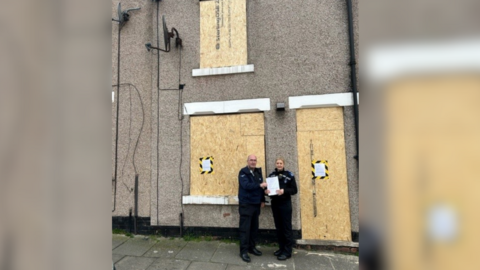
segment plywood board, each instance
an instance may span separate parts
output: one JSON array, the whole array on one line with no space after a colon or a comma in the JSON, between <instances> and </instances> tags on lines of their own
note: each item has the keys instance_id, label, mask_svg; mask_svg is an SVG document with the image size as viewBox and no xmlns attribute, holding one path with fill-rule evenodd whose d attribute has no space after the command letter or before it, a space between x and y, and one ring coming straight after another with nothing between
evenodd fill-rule
<instances>
[{"instance_id":1,"label":"plywood board","mask_svg":"<svg viewBox=\"0 0 480 270\"><path fill-rule=\"evenodd\" d=\"M242 136L241 131L241 114L235 115L197 116L190 118L191 130L191 159L190 195L237 195L238 191L238 173L241 168L246 166L246 159L249 154L254 153L257 155L259 161L258 166L264 166L265 159L264 136ZM215 174L200 174L199 159L205 156L213 156ZM263 126L263 113L257 113L262 117L252 116L253 118L262 120L261 126Z\"/></svg>"},{"instance_id":2,"label":"plywood board","mask_svg":"<svg viewBox=\"0 0 480 270\"><path fill-rule=\"evenodd\" d=\"M351 241L351 229L347 179L344 134L343 125L341 129L333 130L297 131L297 143L299 167L299 187L301 208L302 238L307 239L338 240ZM312 160L327 160L329 164L329 179L320 180L316 180L314 186L312 183L311 164ZM303 121L297 122L298 130L309 129L310 127L304 128L302 125L315 122L315 118L325 122L321 117L323 115L334 115L329 108L323 108L321 109L312 109L312 113L303 115ZM314 214L314 190L316 193L316 217ZM297 111L297 115L305 112ZM313 149L313 155L311 155L311 149ZM325 109L325 113L321 112Z\"/></svg>"},{"instance_id":3,"label":"plywood board","mask_svg":"<svg viewBox=\"0 0 480 270\"><path fill-rule=\"evenodd\" d=\"M213 1L204 1L200 2L200 68L225 67L230 66L243 65L247 65L247 49L246 16L246 0L215 0Z\"/></svg>"},{"instance_id":4,"label":"plywood board","mask_svg":"<svg viewBox=\"0 0 480 270\"><path fill-rule=\"evenodd\" d=\"M297 131L304 131L327 130L344 130L343 107L332 107L330 108L323 108L307 109L297 110Z\"/></svg>"},{"instance_id":5,"label":"plywood board","mask_svg":"<svg viewBox=\"0 0 480 270\"><path fill-rule=\"evenodd\" d=\"M480 236L479 228L478 210L475 206L480 204L478 173L478 162L480 158L480 127L478 120L480 109L477 103L480 98L480 79L473 77L449 76L443 73L441 77L403 79L391 85L385 93L385 102L387 125L385 155L387 192L386 196L389 213L396 213L389 217L390 231L394 232L389 243L395 243L394 248L386 248L395 252L402 250L402 258L391 257L396 269L454 269L459 267L459 262L471 269L480 269L480 264L475 255L477 240ZM428 216L435 207L448 207L458 215L458 235L451 241L434 240L428 232L429 221ZM444 224L449 224L448 219L444 219Z\"/></svg>"},{"instance_id":6,"label":"plywood board","mask_svg":"<svg viewBox=\"0 0 480 270\"><path fill-rule=\"evenodd\" d=\"M249 113L247 114L241 114L241 129L242 135L264 135L264 115L260 113Z\"/></svg>"}]
</instances>

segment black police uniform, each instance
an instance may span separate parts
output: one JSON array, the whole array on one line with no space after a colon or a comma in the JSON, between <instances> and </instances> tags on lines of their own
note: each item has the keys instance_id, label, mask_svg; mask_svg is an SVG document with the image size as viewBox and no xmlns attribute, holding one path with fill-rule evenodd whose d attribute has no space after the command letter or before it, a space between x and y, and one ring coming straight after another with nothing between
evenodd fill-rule
<instances>
[{"instance_id":1,"label":"black police uniform","mask_svg":"<svg viewBox=\"0 0 480 270\"><path fill-rule=\"evenodd\" d=\"M284 193L280 195L271 196L271 205L279 246L282 254L288 257L291 257L293 245L292 220L292 210L291 195L297 194L297 187L294 174L289 171L285 170L280 171L276 169L268 176L271 177L278 176L280 189L284 189Z\"/></svg>"},{"instance_id":2,"label":"black police uniform","mask_svg":"<svg viewBox=\"0 0 480 270\"><path fill-rule=\"evenodd\" d=\"M255 168L252 173L248 167L248 166L241 169L238 176L239 182L239 192L238 190L240 220L239 224L240 240L240 254L245 254L255 248L256 245L255 240L258 232L259 224L260 207L262 202L265 202L265 198L264 189L259 185L263 182L263 178L261 168Z\"/></svg>"}]
</instances>

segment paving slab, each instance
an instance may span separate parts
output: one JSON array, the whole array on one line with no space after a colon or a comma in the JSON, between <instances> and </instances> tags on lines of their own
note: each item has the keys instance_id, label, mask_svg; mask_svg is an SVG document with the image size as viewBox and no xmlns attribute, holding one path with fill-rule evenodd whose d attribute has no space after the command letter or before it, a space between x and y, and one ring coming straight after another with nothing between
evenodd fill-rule
<instances>
[{"instance_id":1,"label":"paving slab","mask_svg":"<svg viewBox=\"0 0 480 270\"><path fill-rule=\"evenodd\" d=\"M115 263L115 266L116 270L147 270L152 263L157 259L153 258L137 257L132 256L127 256L121 260L117 263Z\"/></svg>"},{"instance_id":2,"label":"paving slab","mask_svg":"<svg viewBox=\"0 0 480 270\"><path fill-rule=\"evenodd\" d=\"M280 261L275 258L275 261L272 260L267 262L253 262L252 260L252 269L281 269L285 270L290 269L303 269L301 268L295 268L294 260L290 259L284 261Z\"/></svg>"},{"instance_id":3,"label":"paving slab","mask_svg":"<svg viewBox=\"0 0 480 270\"><path fill-rule=\"evenodd\" d=\"M239 257L240 253L239 249L239 245L234 243L220 243L220 244L213 256L211 260L213 262L241 265L246 265L247 263L245 262Z\"/></svg>"},{"instance_id":4,"label":"paving slab","mask_svg":"<svg viewBox=\"0 0 480 270\"><path fill-rule=\"evenodd\" d=\"M262 270L269 269L268 267L269 266L260 266L248 264L246 265L241 266L239 265L228 265L226 269L227 270ZM283 268L285 269L283 270L289 270L287 269ZM275 268L270 268L270 269L274 269ZM302 270L301 268L300 270Z\"/></svg>"},{"instance_id":5,"label":"paving slab","mask_svg":"<svg viewBox=\"0 0 480 270\"><path fill-rule=\"evenodd\" d=\"M256 246L264 254L261 256L256 256L250 253L249 255L252 261L251 263L247 263L243 261L240 257L239 245L234 243L221 243L210 261L215 262L224 263L232 265L245 265L254 263L256 265L264 263L270 263L278 261L272 253L278 248L274 247L270 247Z\"/></svg>"},{"instance_id":6,"label":"paving slab","mask_svg":"<svg viewBox=\"0 0 480 270\"><path fill-rule=\"evenodd\" d=\"M112 249L114 249L121 245L122 244L129 239L130 239L129 237L122 235L112 235Z\"/></svg>"},{"instance_id":7,"label":"paving slab","mask_svg":"<svg viewBox=\"0 0 480 270\"><path fill-rule=\"evenodd\" d=\"M176 259L180 259L192 261L200 261L209 262L216 250L220 243L221 242L215 241L209 241L207 242L188 242L186 246L175 256Z\"/></svg>"},{"instance_id":8,"label":"paving slab","mask_svg":"<svg viewBox=\"0 0 480 270\"><path fill-rule=\"evenodd\" d=\"M271 246L256 246L263 253L262 257L250 254L252 261L249 263L243 262L239 256L239 243L225 243L218 241L187 242L180 238L155 238L143 236L136 236L132 238L116 235L112 235L112 260L118 270L211 270L255 270L276 269L285 270L290 269L301 270L305 269L312 270L320 269L325 270L348 270L359 269L359 256L341 254L325 251L314 251L298 249L294 249L292 258L285 261L280 261L272 254L279 247Z\"/></svg>"},{"instance_id":9,"label":"paving slab","mask_svg":"<svg viewBox=\"0 0 480 270\"><path fill-rule=\"evenodd\" d=\"M283 261L278 260L276 256L272 254L279 248L275 247L268 247L256 246L264 254L261 256L256 256L252 254L249 254L251 261L248 265L252 265L252 267L246 269L295 269L294 262L293 258L288 259ZM233 262L229 264L234 264ZM300 268L295 268L298 269Z\"/></svg>"},{"instance_id":10,"label":"paving slab","mask_svg":"<svg viewBox=\"0 0 480 270\"><path fill-rule=\"evenodd\" d=\"M227 266L227 264L216 263L206 262L192 262L188 268L186 269L189 270L225 270Z\"/></svg>"},{"instance_id":11,"label":"paving slab","mask_svg":"<svg viewBox=\"0 0 480 270\"><path fill-rule=\"evenodd\" d=\"M294 254L295 268L298 269L321 269L328 270L343 269L341 270L357 269L359 268L358 261L358 257L354 256L349 256L326 252L317 252L298 250L296 254ZM348 259L348 263L343 262Z\"/></svg>"},{"instance_id":12,"label":"paving slab","mask_svg":"<svg viewBox=\"0 0 480 270\"><path fill-rule=\"evenodd\" d=\"M142 256L147 257L151 257L170 258L172 259L189 243L180 238L169 239L167 238L159 238L157 242Z\"/></svg>"},{"instance_id":13,"label":"paving slab","mask_svg":"<svg viewBox=\"0 0 480 270\"><path fill-rule=\"evenodd\" d=\"M186 270L187 268L191 263L190 261L183 260L169 259L159 258L154 261L154 263L146 270Z\"/></svg>"},{"instance_id":14,"label":"paving slab","mask_svg":"<svg viewBox=\"0 0 480 270\"><path fill-rule=\"evenodd\" d=\"M141 236L136 236L133 238L131 238L126 241L121 245L113 250L113 254L127 255L134 256L141 256L147 252L156 242L157 241L152 240L149 238Z\"/></svg>"},{"instance_id":15,"label":"paving slab","mask_svg":"<svg viewBox=\"0 0 480 270\"><path fill-rule=\"evenodd\" d=\"M116 254L112 254L112 261L115 263L119 261L126 256L124 255Z\"/></svg>"},{"instance_id":16,"label":"paving slab","mask_svg":"<svg viewBox=\"0 0 480 270\"><path fill-rule=\"evenodd\" d=\"M256 246L264 254L261 256L256 256L250 253L249 255L252 261L248 264L251 264L259 269L295 269L294 262L293 258L288 259L283 261L278 260L276 256L272 255L279 247L268 247Z\"/></svg>"},{"instance_id":17,"label":"paving slab","mask_svg":"<svg viewBox=\"0 0 480 270\"><path fill-rule=\"evenodd\" d=\"M352 255L335 254L337 255L335 256L330 258L332 264L334 269L359 269L359 257Z\"/></svg>"}]
</instances>

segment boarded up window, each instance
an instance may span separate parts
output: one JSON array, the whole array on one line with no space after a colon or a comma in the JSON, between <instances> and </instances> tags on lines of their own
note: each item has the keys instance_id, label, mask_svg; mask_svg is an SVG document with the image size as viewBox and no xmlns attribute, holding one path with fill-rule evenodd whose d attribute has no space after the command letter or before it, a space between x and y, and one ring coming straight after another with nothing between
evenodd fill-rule
<instances>
[{"instance_id":1,"label":"boarded up window","mask_svg":"<svg viewBox=\"0 0 480 270\"><path fill-rule=\"evenodd\" d=\"M247 65L247 48L246 15L246 0L215 0L213 1L204 1L200 2L200 68L225 67L230 66Z\"/></svg>"},{"instance_id":2,"label":"boarded up window","mask_svg":"<svg viewBox=\"0 0 480 270\"><path fill-rule=\"evenodd\" d=\"M238 191L238 173L240 169L246 166L246 159L249 154L256 154L258 160L257 167L265 167L264 123L264 118L263 113L255 113L251 114L222 115L208 116L193 116L190 118L191 130L191 157L190 161L191 167L190 195L237 195ZM204 157L213 157L215 174L201 174L199 160Z\"/></svg>"}]
</instances>

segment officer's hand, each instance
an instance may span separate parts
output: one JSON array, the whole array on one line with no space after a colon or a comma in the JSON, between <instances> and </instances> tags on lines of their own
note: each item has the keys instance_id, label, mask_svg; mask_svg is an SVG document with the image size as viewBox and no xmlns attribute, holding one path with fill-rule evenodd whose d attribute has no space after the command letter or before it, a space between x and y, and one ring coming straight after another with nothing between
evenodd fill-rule
<instances>
[{"instance_id":1,"label":"officer's hand","mask_svg":"<svg viewBox=\"0 0 480 270\"><path fill-rule=\"evenodd\" d=\"M279 195L283 195L284 193L284 189L279 189L281 190L277 190L276 193Z\"/></svg>"},{"instance_id":2,"label":"officer's hand","mask_svg":"<svg viewBox=\"0 0 480 270\"><path fill-rule=\"evenodd\" d=\"M261 204L261 208L264 208L265 204L265 202L262 202Z\"/></svg>"},{"instance_id":3,"label":"officer's hand","mask_svg":"<svg viewBox=\"0 0 480 270\"><path fill-rule=\"evenodd\" d=\"M262 188L266 188L267 187L267 183L264 182L260 184L261 189Z\"/></svg>"},{"instance_id":4,"label":"officer's hand","mask_svg":"<svg viewBox=\"0 0 480 270\"><path fill-rule=\"evenodd\" d=\"M267 194L267 195L271 192L268 190L269 189L265 190L265 194Z\"/></svg>"}]
</instances>

